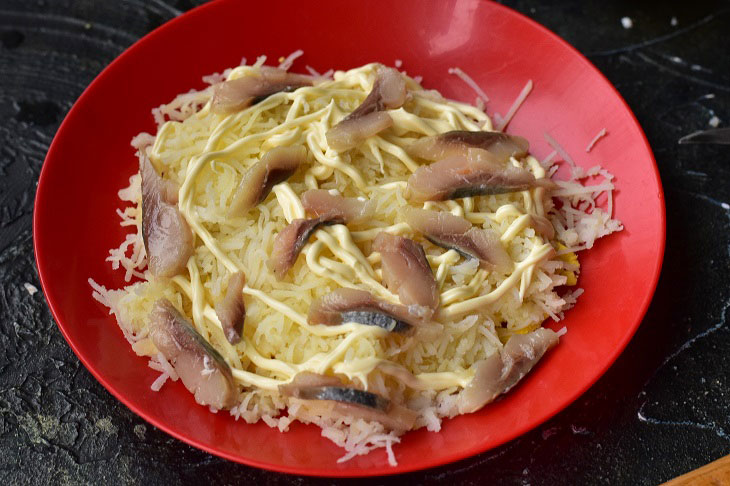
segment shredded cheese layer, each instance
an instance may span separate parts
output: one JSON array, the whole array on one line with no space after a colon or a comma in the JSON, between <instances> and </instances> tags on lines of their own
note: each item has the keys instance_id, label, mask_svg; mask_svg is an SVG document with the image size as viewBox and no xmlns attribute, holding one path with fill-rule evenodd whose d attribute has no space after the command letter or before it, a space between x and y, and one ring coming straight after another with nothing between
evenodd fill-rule
<instances>
[{"instance_id":1,"label":"shredded cheese layer","mask_svg":"<svg viewBox=\"0 0 730 486\"><path fill-rule=\"evenodd\" d=\"M422 205L425 209L445 210L469 220L474 225L496 231L515 264L508 274L491 273L453 251L434 246L413 231L401 215L411 203L405 198L406 180L421 164L403 149L419 138L453 130L491 130L491 121L480 108L445 99L406 77L409 96L403 107L389 111L394 126L349 152L337 153L328 146L325 133L359 105L371 90L378 65L368 64L292 92L279 92L245 110L226 116L213 113L208 102L188 118L168 120L162 124L147 154L158 172L179 184L179 208L196 236L196 248L187 265L187 273L162 282L144 274L148 281L130 287L118 306L142 343L134 346L139 353L153 356L158 352L146 336L147 315L156 299L166 296L190 317L197 331L224 355L241 387L241 401L271 415L284 406L276 388L303 371L344 376L355 385L407 403L432 402L438 393L455 393L473 378L472 365L498 351L510 335L536 329L548 315L558 314L565 303L554 291L554 287L575 282L576 259L557 256L550 242L542 239L534 230L534 216L544 217L552 205L541 188L510 194L472 197ZM373 239L381 231L407 236L423 244L440 290L440 308L429 331L409 336L388 333L379 328L352 323L336 326L310 325L307 321L308 306L317 298L340 287L358 288L396 304L400 300L383 285L380 255L371 249ZM320 187L345 196L366 198L376 203L375 218L360 224L331 226L316 231L285 279L278 282L266 265L276 234L294 219L306 217L299 194ZM307 161L290 180L275 186L266 200L243 216L231 218L227 210L244 173L271 147L303 144L307 149ZM234 346L225 339L213 306L223 298L229 275L240 270L246 274L245 301L247 314L242 342ZM538 178L547 177L544 168L532 157L510 163L525 165ZM229 73L228 80L256 74L257 66L240 66ZM416 376L408 388L392 377L394 370L406 370ZM140 226L141 212L138 207L124 212Z\"/></svg>"}]
</instances>

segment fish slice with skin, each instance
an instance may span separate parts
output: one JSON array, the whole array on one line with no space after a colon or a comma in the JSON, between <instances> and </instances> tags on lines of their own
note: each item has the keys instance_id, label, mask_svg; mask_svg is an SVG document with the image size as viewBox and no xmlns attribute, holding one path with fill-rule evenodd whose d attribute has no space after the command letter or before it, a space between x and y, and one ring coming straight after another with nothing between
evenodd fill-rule
<instances>
[{"instance_id":1,"label":"fish slice with skin","mask_svg":"<svg viewBox=\"0 0 730 486\"><path fill-rule=\"evenodd\" d=\"M465 219L447 212L442 212L412 208L405 212L405 220L413 229L421 233L431 242L444 248L453 249L465 257L479 260L484 268L504 273L510 271L513 267L513 261L502 245L498 235L493 231L472 226L470 222Z\"/></svg>"},{"instance_id":2,"label":"fish slice with skin","mask_svg":"<svg viewBox=\"0 0 730 486\"><path fill-rule=\"evenodd\" d=\"M276 235L271 256L267 263L278 279L282 279L286 273L294 264L299 254L313 233L322 226L358 222L369 218L373 212L373 204L369 201L363 201L353 198L347 198L337 195L332 195L326 190L309 190L304 193L301 198L303 206L307 212L315 214L317 217L309 219L295 219L280 232Z\"/></svg>"},{"instance_id":3,"label":"fish slice with skin","mask_svg":"<svg viewBox=\"0 0 730 486\"><path fill-rule=\"evenodd\" d=\"M270 150L263 155L260 160L247 170L233 197L228 213L232 217L241 216L254 207L264 201L275 185L285 181L294 174L300 165L306 161L306 150L303 145L296 146L277 147Z\"/></svg>"},{"instance_id":4,"label":"fish slice with skin","mask_svg":"<svg viewBox=\"0 0 730 486\"><path fill-rule=\"evenodd\" d=\"M321 297L313 302L310 306L307 321L311 324L338 325L348 322L356 322L361 324L378 326L391 332L409 332L412 328L420 326L424 323L421 317L410 313L407 307L377 299L369 292L362 290L350 288L340 288Z\"/></svg>"},{"instance_id":5,"label":"fish slice with skin","mask_svg":"<svg viewBox=\"0 0 730 486\"><path fill-rule=\"evenodd\" d=\"M246 282L245 276L243 272L239 271L232 274L229 278L226 293L223 299L215 305L215 311L221 323L226 339L232 344L237 344L241 340L246 313L242 292Z\"/></svg>"},{"instance_id":6,"label":"fish slice with skin","mask_svg":"<svg viewBox=\"0 0 730 486\"><path fill-rule=\"evenodd\" d=\"M529 144L524 138L499 132L477 131L452 131L420 139L409 146L407 150L410 155L423 159L437 162L419 167L408 179L408 195L411 200L419 202L446 200L479 195L496 194L519 191L538 186L553 187L553 183L546 179L536 179L531 172L510 162L511 158L521 158L528 154Z\"/></svg>"},{"instance_id":7,"label":"fish slice with skin","mask_svg":"<svg viewBox=\"0 0 730 486\"><path fill-rule=\"evenodd\" d=\"M197 332L189 321L166 299L160 299L155 303L150 315L150 337L157 348L172 365L186 387L194 396L197 403L220 409L231 408L235 402L237 389L229 366L218 352Z\"/></svg>"},{"instance_id":8,"label":"fish slice with skin","mask_svg":"<svg viewBox=\"0 0 730 486\"><path fill-rule=\"evenodd\" d=\"M401 303L407 306L415 306L429 318L439 305L439 291L431 268L421 245L408 238L384 232L380 232L373 241L373 250L380 253L383 279L387 288L398 295Z\"/></svg>"},{"instance_id":9,"label":"fish slice with skin","mask_svg":"<svg viewBox=\"0 0 730 486\"><path fill-rule=\"evenodd\" d=\"M526 156L529 149L529 142L522 137L506 134L501 132L481 131L450 131L433 136L422 138L413 143L406 149L409 155L431 161L437 161L455 155L468 156L470 149L479 149L487 151L499 161L506 162L512 157L519 158Z\"/></svg>"},{"instance_id":10,"label":"fish slice with skin","mask_svg":"<svg viewBox=\"0 0 730 486\"><path fill-rule=\"evenodd\" d=\"M437 162L419 167L409 178L407 184L407 197L413 202L440 201L482 195L500 194L521 191L537 187L554 188L555 184L548 179L536 179L533 174L526 169L514 165L509 162L503 164L497 161L482 149L470 149L467 156L459 154L450 156Z\"/></svg>"},{"instance_id":11,"label":"fish slice with skin","mask_svg":"<svg viewBox=\"0 0 730 486\"><path fill-rule=\"evenodd\" d=\"M309 372L302 372L297 374L291 382L278 387L282 395L307 401L309 409L323 416L347 416L380 423L390 430L399 430L404 431L412 429L415 423L417 413L402 405L371 392L345 386L338 378Z\"/></svg>"},{"instance_id":12,"label":"fish slice with skin","mask_svg":"<svg viewBox=\"0 0 730 486\"><path fill-rule=\"evenodd\" d=\"M160 177L152 165L148 157L142 156L140 160L140 171L142 182L142 234L147 257L148 270L156 277L171 277L185 272L187 262L194 250L194 239L193 234L186 220L178 208L178 189L175 183Z\"/></svg>"},{"instance_id":13,"label":"fish slice with skin","mask_svg":"<svg viewBox=\"0 0 730 486\"><path fill-rule=\"evenodd\" d=\"M235 79L216 84L213 88L213 96L211 102L211 112L225 115L240 111L262 101L273 94L280 92L290 92L304 86L311 86L315 80L312 76L290 73L282 69L261 65L255 73Z\"/></svg>"},{"instance_id":14,"label":"fish slice with skin","mask_svg":"<svg viewBox=\"0 0 730 486\"><path fill-rule=\"evenodd\" d=\"M370 92L363 102L352 112L336 125L327 131L326 138L329 146L338 152L342 152L355 147L393 124L393 120L385 110L398 108L402 106L406 99L406 87L404 77L394 68L380 67L377 72L373 86Z\"/></svg>"},{"instance_id":15,"label":"fish slice with skin","mask_svg":"<svg viewBox=\"0 0 730 486\"><path fill-rule=\"evenodd\" d=\"M283 279L288 271L294 264L299 254L306 244L313 233L319 228L326 225L341 224L344 222L334 211L312 219L295 219L290 223L281 231L277 235L274 240L273 248L269 259L266 264L273 272L278 280Z\"/></svg>"},{"instance_id":16,"label":"fish slice with skin","mask_svg":"<svg viewBox=\"0 0 730 486\"><path fill-rule=\"evenodd\" d=\"M343 220L344 224L365 221L373 216L374 210L374 203L369 200L364 201L359 199L330 194L329 191L322 189L314 189L306 191L302 194L301 199L302 204L306 212L318 216L322 216L328 214L334 214Z\"/></svg>"},{"instance_id":17,"label":"fish slice with skin","mask_svg":"<svg viewBox=\"0 0 730 486\"><path fill-rule=\"evenodd\" d=\"M470 413L478 410L512 388L534 367L547 351L558 343L559 337L557 333L547 328L540 328L527 334L516 334L509 339L502 350L475 364L476 373L470 384L458 395L459 414Z\"/></svg>"}]
</instances>

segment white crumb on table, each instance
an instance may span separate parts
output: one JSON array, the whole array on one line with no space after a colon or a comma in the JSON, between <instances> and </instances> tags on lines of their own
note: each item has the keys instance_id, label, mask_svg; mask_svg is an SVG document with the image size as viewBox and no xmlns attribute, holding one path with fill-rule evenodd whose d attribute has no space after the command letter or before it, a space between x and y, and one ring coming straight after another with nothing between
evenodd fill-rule
<instances>
[{"instance_id":1,"label":"white crumb on table","mask_svg":"<svg viewBox=\"0 0 730 486\"><path fill-rule=\"evenodd\" d=\"M629 29L633 27L633 22L631 18L627 17L622 17L621 19L621 23L624 29Z\"/></svg>"},{"instance_id":2,"label":"white crumb on table","mask_svg":"<svg viewBox=\"0 0 730 486\"><path fill-rule=\"evenodd\" d=\"M23 285L25 289L31 296L38 292L38 289L33 285L27 282L23 284Z\"/></svg>"},{"instance_id":3,"label":"white crumb on table","mask_svg":"<svg viewBox=\"0 0 730 486\"><path fill-rule=\"evenodd\" d=\"M712 116L708 122L709 125L714 128L718 127L720 123L720 119L716 116Z\"/></svg>"}]
</instances>

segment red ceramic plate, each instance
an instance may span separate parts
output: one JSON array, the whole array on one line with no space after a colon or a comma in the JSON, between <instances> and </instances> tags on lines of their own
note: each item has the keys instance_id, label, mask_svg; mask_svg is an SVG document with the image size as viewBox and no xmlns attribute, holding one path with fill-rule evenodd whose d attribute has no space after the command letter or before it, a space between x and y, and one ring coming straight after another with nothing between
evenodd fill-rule
<instances>
[{"instance_id":1,"label":"red ceramic plate","mask_svg":"<svg viewBox=\"0 0 730 486\"><path fill-rule=\"evenodd\" d=\"M164 25L131 47L98 76L69 112L49 150L38 185L34 217L36 259L46 298L63 334L82 362L113 395L149 422L185 442L231 460L276 471L323 476L364 476L403 472L440 465L491 449L537 426L571 403L602 375L622 351L640 323L653 294L661 266L665 236L663 194L650 147L629 108L605 78L572 47L536 23L500 5L480 0L343 2L339 0L255 2L221 1L203 6ZM201 76L238 64L243 55L250 60L263 53L273 60L300 48L306 53L294 66L310 65L319 70L351 68L375 60L391 65L399 58L410 75L423 75L425 86L469 102L475 95L457 77L446 74L449 67L458 66L471 75L490 96L489 111L504 113L529 78L535 82L535 88L509 128L530 139L533 152L542 158L551 151L542 138L547 130L585 167L601 164L616 175L615 211L627 229L604 240L582 256L583 270L580 283L586 292L564 322L569 332L525 381L503 399L476 413L445 421L439 434L419 430L405 435L395 451L399 466L389 467L383 450L338 465L336 461L344 452L322 436L318 428L296 424L284 435L260 423L251 426L197 405L181 383L167 383L159 394L149 390L157 374L132 352L112 318L90 297L89 276L111 289L124 285L121 273L113 272L105 261L108 249L117 246L124 237L114 210L121 205L116 195L138 166L128 141L140 131L155 131L150 109L193 87L202 88ZM604 126L610 133L587 155L586 144Z\"/></svg>"}]
</instances>

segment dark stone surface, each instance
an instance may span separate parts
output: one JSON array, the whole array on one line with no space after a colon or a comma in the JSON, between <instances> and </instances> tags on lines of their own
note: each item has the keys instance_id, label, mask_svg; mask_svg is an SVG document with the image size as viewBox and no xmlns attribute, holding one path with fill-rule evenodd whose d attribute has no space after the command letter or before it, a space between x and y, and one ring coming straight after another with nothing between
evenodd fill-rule
<instances>
[{"instance_id":1,"label":"dark stone surface","mask_svg":"<svg viewBox=\"0 0 730 486\"><path fill-rule=\"evenodd\" d=\"M727 324L730 305L730 209L730 147L676 145L679 136L706 127L715 115L725 127L730 119L730 3L701 0L690 2L645 2L582 0L520 0L504 2L552 29L588 56L619 89L644 127L656 155L666 195L668 227L666 258L657 294L635 338L609 372L574 404L543 426L502 447L453 465L400 477L352 482L372 484L487 484L657 484L730 453L730 329ZM49 143L65 113L91 80L129 44L165 21L200 2L165 0L104 2L89 0L2 0L0 8L0 346L0 484L170 484L206 481L216 484L338 484L344 481L300 478L262 471L234 464L189 447L146 424L107 393L80 364L59 333L41 293L30 295L23 286L26 281L40 288L32 253L31 218L36 182ZM633 29L622 28L621 17L633 19Z\"/></svg>"}]
</instances>

